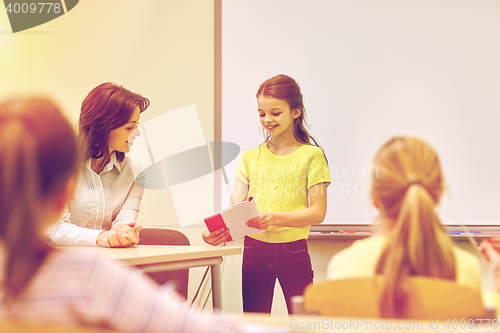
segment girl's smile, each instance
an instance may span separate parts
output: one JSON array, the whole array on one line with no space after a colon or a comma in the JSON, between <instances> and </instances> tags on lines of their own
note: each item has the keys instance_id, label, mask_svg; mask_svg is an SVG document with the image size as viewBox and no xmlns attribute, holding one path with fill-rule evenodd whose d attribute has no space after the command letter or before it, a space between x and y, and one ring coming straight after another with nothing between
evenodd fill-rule
<instances>
[{"instance_id":1,"label":"girl's smile","mask_svg":"<svg viewBox=\"0 0 500 333\"><path fill-rule=\"evenodd\" d=\"M257 97L258 106L258 110L260 117L260 121L263 126L271 137L272 138L293 136L293 129L294 119L300 115L300 111L295 110L291 111L289 106L286 101L266 96L261 95Z\"/></svg>"}]
</instances>

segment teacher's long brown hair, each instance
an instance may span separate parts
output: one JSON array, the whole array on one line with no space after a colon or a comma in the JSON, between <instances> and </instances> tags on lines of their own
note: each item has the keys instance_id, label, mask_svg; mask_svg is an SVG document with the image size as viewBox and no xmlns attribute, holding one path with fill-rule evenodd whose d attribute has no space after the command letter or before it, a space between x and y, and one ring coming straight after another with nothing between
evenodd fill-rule
<instances>
[{"instance_id":1,"label":"teacher's long brown hair","mask_svg":"<svg viewBox=\"0 0 500 333\"><path fill-rule=\"evenodd\" d=\"M110 160L111 154L109 151L109 135L111 131L125 125L130 119L136 107L139 107L141 113L147 109L150 103L149 99L130 91L119 85L108 82L99 85L90 91L90 92L83 101L79 121L79 136L84 152L85 161L91 158L98 159L104 157L101 163L101 167L105 166ZM126 155L122 152L116 152L117 159L121 162Z\"/></svg>"}]
</instances>

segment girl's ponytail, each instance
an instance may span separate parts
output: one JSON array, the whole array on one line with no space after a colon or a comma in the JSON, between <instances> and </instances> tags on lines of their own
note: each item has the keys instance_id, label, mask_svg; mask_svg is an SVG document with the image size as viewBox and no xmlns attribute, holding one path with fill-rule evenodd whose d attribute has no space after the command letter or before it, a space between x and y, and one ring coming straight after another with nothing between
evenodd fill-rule
<instances>
[{"instance_id":1,"label":"girl's ponytail","mask_svg":"<svg viewBox=\"0 0 500 333\"><path fill-rule=\"evenodd\" d=\"M46 209L47 200L64 188L75 173L78 162L78 155L75 135L70 125L53 103L45 99L31 98L10 100L0 105L0 244L5 255L4 274L1 287L4 295L3 301L8 302L22 292L52 249L47 240L43 238L43 228L47 222Z\"/></svg>"},{"instance_id":2,"label":"girl's ponytail","mask_svg":"<svg viewBox=\"0 0 500 333\"><path fill-rule=\"evenodd\" d=\"M7 299L19 293L27 283L38 267L37 263L42 261L50 250L49 245L41 239L40 223L34 222L42 218L35 213L40 211L40 198L36 197L39 192L39 182L36 143L33 137L24 127L19 120L15 120L0 129L0 185L0 214L1 218L0 229L1 242L6 250L5 263L5 274L2 287Z\"/></svg>"},{"instance_id":3,"label":"girl's ponytail","mask_svg":"<svg viewBox=\"0 0 500 333\"><path fill-rule=\"evenodd\" d=\"M386 247L383 251L376 268L378 274L383 274L379 308L382 317L404 317L407 295L407 289L406 278L410 276L425 276L455 280L455 262L452 248L453 244L439 220L434 210L442 191L442 182L441 171L436 153L424 142L413 138L395 138L385 145L377 155L374 164L378 169L379 177L373 181L373 192L388 217L395 222Z\"/></svg>"}]
</instances>

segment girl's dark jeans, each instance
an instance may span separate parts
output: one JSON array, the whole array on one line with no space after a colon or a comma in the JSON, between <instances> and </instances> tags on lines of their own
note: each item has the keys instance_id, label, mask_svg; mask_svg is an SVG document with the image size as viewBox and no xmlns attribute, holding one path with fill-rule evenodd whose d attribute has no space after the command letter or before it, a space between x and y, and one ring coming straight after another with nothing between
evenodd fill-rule
<instances>
[{"instance_id":1,"label":"girl's dark jeans","mask_svg":"<svg viewBox=\"0 0 500 333\"><path fill-rule=\"evenodd\" d=\"M288 313L291 313L291 297L297 295L302 295L306 286L313 282L313 273L306 240L305 239L287 243L269 243L260 241L246 236L244 242L242 277L243 308L244 312L255 312L270 313L273 299L276 277L278 279L283 291L287 305Z\"/></svg>"}]
</instances>

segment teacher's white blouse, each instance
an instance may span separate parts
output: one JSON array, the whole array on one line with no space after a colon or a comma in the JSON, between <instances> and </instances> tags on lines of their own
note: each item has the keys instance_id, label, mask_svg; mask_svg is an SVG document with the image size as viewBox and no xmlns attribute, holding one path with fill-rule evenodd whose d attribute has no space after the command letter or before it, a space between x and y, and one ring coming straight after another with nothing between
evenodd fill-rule
<instances>
[{"instance_id":1,"label":"teacher's white blouse","mask_svg":"<svg viewBox=\"0 0 500 333\"><path fill-rule=\"evenodd\" d=\"M75 195L68 205L67 209L59 221L50 227L49 234L52 242L56 245L97 246L96 239L103 230L108 230L116 223L127 223L136 221L144 190L137 181L142 169L140 165L127 157L122 162L118 162L113 152L110 161L98 175L90 167L90 159L86 165L85 172L81 172ZM144 183L143 179L140 183Z\"/></svg>"}]
</instances>

